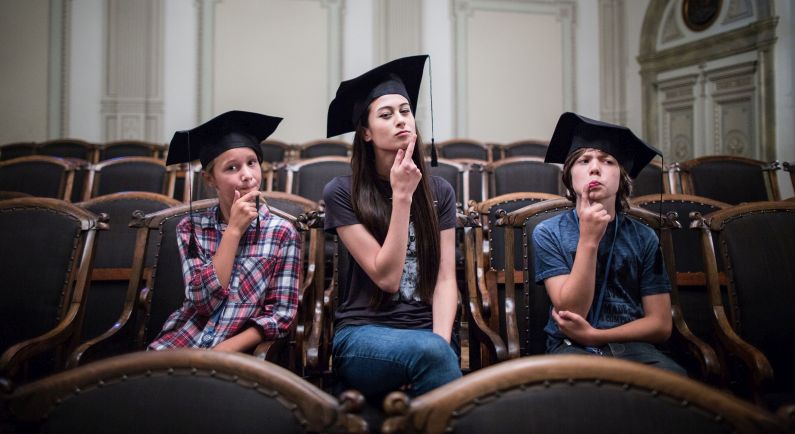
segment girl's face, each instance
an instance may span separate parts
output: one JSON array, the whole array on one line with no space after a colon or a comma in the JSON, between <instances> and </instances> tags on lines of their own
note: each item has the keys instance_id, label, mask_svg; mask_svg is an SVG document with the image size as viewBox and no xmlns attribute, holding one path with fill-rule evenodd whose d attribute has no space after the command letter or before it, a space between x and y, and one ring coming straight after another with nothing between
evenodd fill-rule
<instances>
[{"instance_id":1,"label":"girl's face","mask_svg":"<svg viewBox=\"0 0 795 434\"><path fill-rule=\"evenodd\" d=\"M611 155L600 150L588 149L576 159L571 168L571 183L576 195L581 201L583 192L587 190L588 197L591 202L596 201L602 202L607 199L611 198L615 199L620 183L620 166L616 159Z\"/></svg>"},{"instance_id":2,"label":"girl's face","mask_svg":"<svg viewBox=\"0 0 795 434\"><path fill-rule=\"evenodd\" d=\"M415 120L408 100L400 94L387 94L376 99L369 105L368 126L363 133L365 141L372 142L377 153L396 153L398 149L406 149L415 131Z\"/></svg>"},{"instance_id":3,"label":"girl's face","mask_svg":"<svg viewBox=\"0 0 795 434\"><path fill-rule=\"evenodd\" d=\"M241 197L252 190L259 190L262 177L260 164L254 151L246 146L227 150L214 159L209 171L204 171L204 176L209 185L216 189L220 204L228 210L234 201L235 191L239 192Z\"/></svg>"}]
</instances>

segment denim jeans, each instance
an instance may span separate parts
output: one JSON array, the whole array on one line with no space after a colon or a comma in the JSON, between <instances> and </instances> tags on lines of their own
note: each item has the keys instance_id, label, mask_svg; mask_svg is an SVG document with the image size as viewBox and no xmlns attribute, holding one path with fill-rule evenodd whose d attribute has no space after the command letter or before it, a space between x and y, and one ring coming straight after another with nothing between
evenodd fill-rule
<instances>
[{"instance_id":1,"label":"denim jeans","mask_svg":"<svg viewBox=\"0 0 795 434\"><path fill-rule=\"evenodd\" d=\"M333 342L334 371L344 387L355 389L361 392L369 401L379 403L389 393L407 385L409 386L408 394L413 398L462 376L456 351L442 338L428 329L401 329L376 325L344 326L335 332Z\"/></svg>"},{"instance_id":2,"label":"denim jeans","mask_svg":"<svg viewBox=\"0 0 795 434\"><path fill-rule=\"evenodd\" d=\"M664 354L651 343L643 342L623 342L619 343L611 343L598 348L604 355L645 364L686 376L687 374L686 370L673 360ZM596 353L574 343L568 343L564 339L560 345L548 352L552 354L580 354L593 355Z\"/></svg>"}]
</instances>

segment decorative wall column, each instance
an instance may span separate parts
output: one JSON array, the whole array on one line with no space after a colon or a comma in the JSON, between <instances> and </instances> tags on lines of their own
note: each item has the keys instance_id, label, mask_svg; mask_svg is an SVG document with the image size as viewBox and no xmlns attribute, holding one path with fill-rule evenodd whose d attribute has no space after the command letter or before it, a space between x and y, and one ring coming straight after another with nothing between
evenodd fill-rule
<instances>
[{"instance_id":1,"label":"decorative wall column","mask_svg":"<svg viewBox=\"0 0 795 434\"><path fill-rule=\"evenodd\" d=\"M163 15L164 11L163 0L141 0L135 1L109 0L107 6L107 38L105 80L105 89L102 102L103 136L107 141L125 139L156 141L162 137L163 103Z\"/></svg>"},{"instance_id":2,"label":"decorative wall column","mask_svg":"<svg viewBox=\"0 0 795 434\"><path fill-rule=\"evenodd\" d=\"M600 118L604 121L625 126L627 121L626 106L625 76L627 57L627 52L624 42L625 27L624 22L624 0L599 0L600 69L600 79L601 97Z\"/></svg>"},{"instance_id":3,"label":"decorative wall column","mask_svg":"<svg viewBox=\"0 0 795 434\"><path fill-rule=\"evenodd\" d=\"M48 88L48 97L47 136L51 139L63 138L68 135L69 119L68 115L69 97L69 68L70 24L71 0L50 0L50 24Z\"/></svg>"}]
</instances>

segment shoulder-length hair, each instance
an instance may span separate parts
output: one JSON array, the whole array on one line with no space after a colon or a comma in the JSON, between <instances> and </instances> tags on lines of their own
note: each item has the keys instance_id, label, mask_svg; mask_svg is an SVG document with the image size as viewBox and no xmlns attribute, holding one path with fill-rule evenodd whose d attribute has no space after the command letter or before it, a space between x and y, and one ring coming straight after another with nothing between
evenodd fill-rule
<instances>
[{"instance_id":1,"label":"shoulder-length hair","mask_svg":"<svg viewBox=\"0 0 795 434\"><path fill-rule=\"evenodd\" d=\"M576 202L576 193L572 185L571 168L576 161L588 148L579 148L570 153L567 157L564 163L562 175L562 181L566 189L566 197L575 204ZM620 172L619 187L616 196L616 212L630 209L629 200L632 190L632 181L624 167L619 164Z\"/></svg>"},{"instance_id":2,"label":"shoulder-length hair","mask_svg":"<svg viewBox=\"0 0 795 434\"><path fill-rule=\"evenodd\" d=\"M383 190L376 181L378 177L375 161L375 154L373 143L364 140L364 132L368 125L369 108L358 122L353 142L352 165L352 184L351 199L353 210L358 219L380 244L384 243L390 222L392 202L387 199L388 192ZM417 130L416 144L412 159L423 175L413 194L410 214L414 223L418 268L418 283L417 287L420 297L424 302L431 303L432 297L437 279L440 262L440 235L438 218L430 186L430 172L426 166L420 134ZM377 308L386 299L387 293L379 290L371 299L371 306Z\"/></svg>"}]
</instances>

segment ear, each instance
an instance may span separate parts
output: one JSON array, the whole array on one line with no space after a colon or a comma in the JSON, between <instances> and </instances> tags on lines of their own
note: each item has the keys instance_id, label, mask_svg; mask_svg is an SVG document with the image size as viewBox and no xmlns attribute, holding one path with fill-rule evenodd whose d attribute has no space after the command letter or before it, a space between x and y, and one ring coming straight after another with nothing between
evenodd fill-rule
<instances>
[{"instance_id":1,"label":"ear","mask_svg":"<svg viewBox=\"0 0 795 434\"><path fill-rule=\"evenodd\" d=\"M216 186L214 180L214 176L210 173L206 171L202 171L202 176L205 182L212 188L216 188Z\"/></svg>"},{"instance_id":2,"label":"ear","mask_svg":"<svg viewBox=\"0 0 795 434\"><path fill-rule=\"evenodd\" d=\"M363 138L365 142L369 142L372 141L372 135L370 130L369 127L365 127L363 131Z\"/></svg>"}]
</instances>

